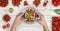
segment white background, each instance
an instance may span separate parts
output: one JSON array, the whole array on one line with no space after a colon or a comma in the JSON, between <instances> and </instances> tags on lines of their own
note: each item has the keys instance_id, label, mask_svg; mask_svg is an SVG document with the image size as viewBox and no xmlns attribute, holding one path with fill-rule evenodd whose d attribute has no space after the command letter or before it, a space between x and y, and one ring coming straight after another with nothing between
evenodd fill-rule
<instances>
[{"instance_id":1,"label":"white background","mask_svg":"<svg viewBox=\"0 0 60 31\"><path fill-rule=\"evenodd\" d=\"M46 20L47 26L48 24L49 31L52 31L52 23L51 25L52 21L51 19L53 15L54 16L60 16L58 15L51 10L55 9L60 7L58 6L59 7L55 7L51 4L51 0L49 0L49 2L47 6L48 7L43 7L43 4L44 0L41 0L41 4L37 7L34 6L33 3L34 0L27 0L29 4L28 6L24 6L23 3L25 0L24 0L20 3L22 4L18 6L20 7L16 7L15 5L15 8L12 4L12 0L9 0L9 3L7 7L0 7L0 31L10 31L10 29L12 27L10 26L10 28L5 29L5 30L1 27L5 24L6 24L6 22L4 22L2 18L4 14L9 14L11 18L10 22L7 22L11 24L9 25L11 25L12 25L14 21L17 14L24 11L26 9L24 8L31 7L32 7L36 9L36 11L38 11L44 15ZM32 24L29 24L23 23L17 27L17 31L43 31L43 29L42 25L41 25L36 22ZM13 14L12 12L11 14L8 10L9 8L13 8L14 10Z\"/></svg>"}]
</instances>

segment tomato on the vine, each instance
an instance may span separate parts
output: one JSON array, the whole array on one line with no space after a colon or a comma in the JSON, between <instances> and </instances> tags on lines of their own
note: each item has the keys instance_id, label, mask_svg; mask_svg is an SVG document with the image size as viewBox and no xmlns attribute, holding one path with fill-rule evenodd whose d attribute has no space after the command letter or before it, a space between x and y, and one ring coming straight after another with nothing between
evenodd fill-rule
<instances>
[{"instance_id":1,"label":"tomato on the vine","mask_svg":"<svg viewBox=\"0 0 60 31\"><path fill-rule=\"evenodd\" d=\"M2 7L6 7L8 4L8 0L0 0L0 6Z\"/></svg>"}]
</instances>

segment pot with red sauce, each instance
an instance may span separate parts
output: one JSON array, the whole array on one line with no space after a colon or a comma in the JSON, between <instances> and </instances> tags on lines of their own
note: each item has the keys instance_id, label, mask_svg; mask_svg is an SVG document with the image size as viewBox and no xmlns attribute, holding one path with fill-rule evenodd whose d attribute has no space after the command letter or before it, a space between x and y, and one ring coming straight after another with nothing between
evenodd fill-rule
<instances>
[{"instance_id":1,"label":"pot with red sauce","mask_svg":"<svg viewBox=\"0 0 60 31\"><path fill-rule=\"evenodd\" d=\"M52 31L59 31L60 29L60 17L58 16L53 16L52 19Z\"/></svg>"}]
</instances>

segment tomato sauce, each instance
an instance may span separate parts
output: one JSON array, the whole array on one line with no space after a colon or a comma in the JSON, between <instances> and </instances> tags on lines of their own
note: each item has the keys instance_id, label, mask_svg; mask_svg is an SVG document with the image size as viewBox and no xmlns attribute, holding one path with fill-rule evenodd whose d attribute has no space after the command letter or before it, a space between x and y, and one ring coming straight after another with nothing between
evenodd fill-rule
<instances>
[{"instance_id":1,"label":"tomato sauce","mask_svg":"<svg viewBox=\"0 0 60 31\"><path fill-rule=\"evenodd\" d=\"M47 2L44 2L43 5L43 7L46 7L47 6Z\"/></svg>"},{"instance_id":2,"label":"tomato sauce","mask_svg":"<svg viewBox=\"0 0 60 31\"><path fill-rule=\"evenodd\" d=\"M52 31L59 31L60 29L60 17L57 17L53 16L52 19Z\"/></svg>"}]
</instances>

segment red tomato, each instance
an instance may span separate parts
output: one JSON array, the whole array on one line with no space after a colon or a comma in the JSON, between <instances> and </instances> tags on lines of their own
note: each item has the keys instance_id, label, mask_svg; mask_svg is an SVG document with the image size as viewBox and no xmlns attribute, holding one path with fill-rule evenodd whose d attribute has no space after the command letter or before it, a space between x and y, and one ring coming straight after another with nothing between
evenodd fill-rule
<instances>
[{"instance_id":1,"label":"red tomato","mask_svg":"<svg viewBox=\"0 0 60 31\"><path fill-rule=\"evenodd\" d=\"M43 7L46 7L48 2L44 2L43 5Z\"/></svg>"},{"instance_id":2,"label":"red tomato","mask_svg":"<svg viewBox=\"0 0 60 31\"><path fill-rule=\"evenodd\" d=\"M6 22L10 21L11 17L7 14L6 13L3 17L3 20Z\"/></svg>"},{"instance_id":3,"label":"red tomato","mask_svg":"<svg viewBox=\"0 0 60 31\"><path fill-rule=\"evenodd\" d=\"M12 0L13 7L14 6L19 6L21 1L23 0Z\"/></svg>"},{"instance_id":4,"label":"red tomato","mask_svg":"<svg viewBox=\"0 0 60 31\"><path fill-rule=\"evenodd\" d=\"M24 1L24 6L28 5L27 1Z\"/></svg>"},{"instance_id":5,"label":"red tomato","mask_svg":"<svg viewBox=\"0 0 60 31\"><path fill-rule=\"evenodd\" d=\"M35 1L33 3L37 8L39 4L39 3Z\"/></svg>"},{"instance_id":6,"label":"red tomato","mask_svg":"<svg viewBox=\"0 0 60 31\"><path fill-rule=\"evenodd\" d=\"M1 7L1 3L0 1L0 5Z\"/></svg>"},{"instance_id":7,"label":"red tomato","mask_svg":"<svg viewBox=\"0 0 60 31\"><path fill-rule=\"evenodd\" d=\"M5 29L7 28L6 25L3 25L2 28Z\"/></svg>"},{"instance_id":8,"label":"red tomato","mask_svg":"<svg viewBox=\"0 0 60 31\"><path fill-rule=\"evenodd\" d=\"M6 7L8 4L8 0L0 0L0 6L2 7Z\"/></svg>"},{"instance_id":9,"label":"red tomato","mask_svg":"<svg viewBox=\"0 0 60 31\"><path fill-rule=\"evenodd\" d=\"M5 25L8 27L10 27L10 24L8 23Z\"/></svg>"},{"instance_id":10,"label":"red tomato","mask_svg":"<svg viewBox=\"0 0 60 31\"><path fill-rule=\"evenodd\" d=\"M59 6L59 2L60 0L52 0L52 4L55 6Z\"/></svg>"},{"instance_id":11,"label":"red tomato","mask_svg":"<svg viewBox=\"0 0 60 31\"><path fill-rule=\"evenodd\" d=\"M33 3L37 8L39 5L41 0L37 0L33 1Z\"/></svg>"},{"instance_id":12,"label":"red tomato","mask_svg":"<svg viewBox=\"0 0 60 31\"><path fill-rule=\"evenodd\" d=\"M21 2L23 0L17 0L17 2Z\"/></svg>"}]
</instances>

